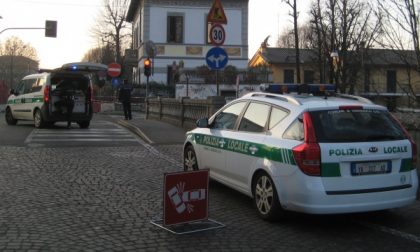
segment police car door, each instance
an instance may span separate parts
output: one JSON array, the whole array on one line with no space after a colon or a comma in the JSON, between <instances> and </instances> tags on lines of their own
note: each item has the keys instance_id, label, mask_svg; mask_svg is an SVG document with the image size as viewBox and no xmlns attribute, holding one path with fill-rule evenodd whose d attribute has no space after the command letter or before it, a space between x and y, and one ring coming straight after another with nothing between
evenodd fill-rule
<instances>
[{"instance_id":1,"label":"police car door","mask_svg":"<svg viewBox=\"0 0 420 252\"><path fill-rule=\"evenodd\" d=\"M28 106L29 99L28 101L26 97L32 85L33 79L25 79L21 81L19 85L16 89L14 93L14 97L11 106L14 117L17 119L31 120L32 118L28 116L30 111L29 104Z\"/></svg>"},{"instance_id":2,"label":"police car door","mask_svg":"<svg viewBox=\"0 0 420 252\"><path fill-rule=\"evenodd\" d=\"M248 101L240 101L229 104L210 119L211 128L206 128L201 132L205 133L202 135L198 145L200 154L199 158L201 165L201 167L210 169L210 175L219 181L226 182L227 173L226 168L225 158L227 147L228 136L234 131L238 119Z\"/></svg>"},{"instance_id":3,"label":"police car door","mask_svg":"<svg viewBox=\"0 0 420 252\"><path fill-rule=\"evenodd\" d=\"M24 92L21 99L22 103L22 115L25 120L33 120L33 112L36 105L37 105L38 99L35 98L36 92L40 91L40 88L38 88L38 83L39 79L37 78L29 78L23 80L24 84ZM41 97L41 103L42 101L42 95Z\"/></svg>"},{"instance_id":4,"label":"police car door","mask_svg":"<svg viewBox=\"0 0 420 252\"><path fill-rule=\"evenodd\" d=\"M249 191L248 183L250 175L257 161L259 154L263 152L263 146L266 136L266 127L269 116L271 106L267 104L256 102L251 102L246 109L241 119L235 132L226 132L226 174L229 179L229 183L233 184L235 188L244 192Z\"/></svg>"}]
</instances>

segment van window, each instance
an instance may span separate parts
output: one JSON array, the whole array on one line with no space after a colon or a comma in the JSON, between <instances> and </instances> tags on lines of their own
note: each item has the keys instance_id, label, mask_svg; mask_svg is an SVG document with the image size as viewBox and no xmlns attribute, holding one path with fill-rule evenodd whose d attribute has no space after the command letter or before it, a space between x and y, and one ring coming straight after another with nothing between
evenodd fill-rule
<instances>
[{"instance_id":1,"label":"van window","mask_svg":"<svg viewBox=\"0 0 420 252\"><path fill-rule=\"evenodd\" d=\"M32 83L31 92L30 90L31 94L33 92L37 92L41 90L42 88L42 86L45 81L43 82L44 79L40 78L42 79L37 79L37 81Z\"/></svg>"},{"instance_id":2,"label":"van window","mask_svg":"<svg viewBox=\"0 0 420 252\"><path fill-rule=\"evenodd\" d=\"M29 93L36 92L36 90L38 83L38 79L34 78L30 78L32 79L28 79L22 80L17 89L17 90L20 95Z\"/></svg>"}]
</instances>

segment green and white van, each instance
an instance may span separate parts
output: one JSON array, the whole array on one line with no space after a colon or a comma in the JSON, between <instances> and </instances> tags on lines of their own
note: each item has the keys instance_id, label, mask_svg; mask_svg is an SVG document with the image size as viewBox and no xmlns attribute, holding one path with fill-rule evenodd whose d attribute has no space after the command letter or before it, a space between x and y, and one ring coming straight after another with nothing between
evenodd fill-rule
<instances>
[{"instance_id":1,"label":"green and white van","mask_svg":"<svg viewBox=\"0 0 420 252\"><path fill-rule=\"evenodd\" d=\"M74 106L71 115L70 120L77 123L82 128L88 128L93 115L92 101L93 89L93 84L99 81L97 73L101 71L106 71L107 66L102 64L88 63L71 63L63 66L50 72L29 75L23 78L16 89L12 89L5 108L5 118L8 125L15 125L21 120L33 120L36 128L40 128L51 125L60 121L68 121L68 113L65 98L71 96L74 102Z\"/></svg>"}]
</instances>

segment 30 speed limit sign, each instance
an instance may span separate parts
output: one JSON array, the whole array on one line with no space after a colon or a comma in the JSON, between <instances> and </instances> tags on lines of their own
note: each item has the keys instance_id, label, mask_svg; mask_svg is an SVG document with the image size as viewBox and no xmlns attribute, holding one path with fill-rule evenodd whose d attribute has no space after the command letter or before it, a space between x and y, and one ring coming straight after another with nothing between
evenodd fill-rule
<instances>
[{"instance_id":1,"label":"30 speed limit sign","mask_svg":"<svg viewBox=\"0 0 420 252\"><path fill-rule=\"evenodd\" d=\"M217 45L221 45L224 43L226 35L225 36L225 31L222 25L218 24L213 24L210 30L210 35L209 33L211 43Z\"/></svg>"}]
</instances>

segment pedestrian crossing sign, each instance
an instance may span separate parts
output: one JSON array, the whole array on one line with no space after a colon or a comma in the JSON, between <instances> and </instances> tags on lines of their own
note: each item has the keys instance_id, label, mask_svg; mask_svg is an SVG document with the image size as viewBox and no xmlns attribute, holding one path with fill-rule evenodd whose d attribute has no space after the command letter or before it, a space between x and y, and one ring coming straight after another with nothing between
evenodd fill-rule
<instances>
[{"instance_id":1,"label":"pedestrian crossing sign","mask_svg":"<svg viewBox=\"0 0 420 252\"><path fill-rule=\"evenodd\" d=\"M227 20L223 7L221 3L221 0L214 0L213 4L207 17L207 22L211 23L226 24L227 24Z\"/></svg>"}]
</instances>

